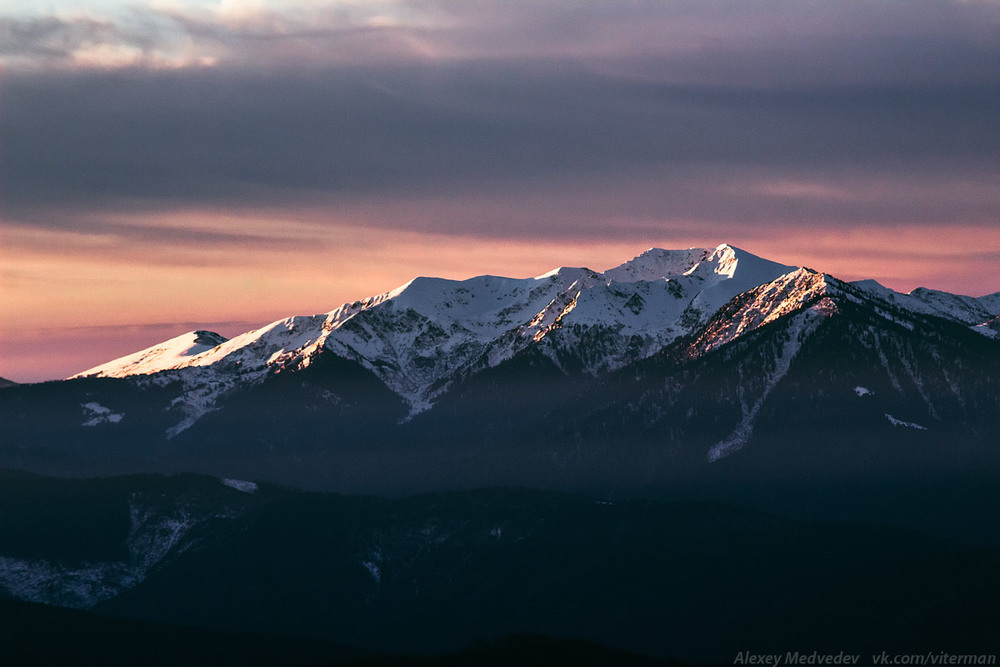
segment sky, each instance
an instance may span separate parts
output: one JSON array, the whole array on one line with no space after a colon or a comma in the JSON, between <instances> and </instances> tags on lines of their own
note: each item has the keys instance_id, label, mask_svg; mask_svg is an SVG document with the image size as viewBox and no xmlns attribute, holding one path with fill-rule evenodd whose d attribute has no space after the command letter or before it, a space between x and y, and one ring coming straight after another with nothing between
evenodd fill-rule
<instances>
[{"instance_id":1,"label":"sky","mask_svg":"<svg viewBox=\"0 0 1000 667\"><path fill-rule=\"evenodd\" d=\"M620 0L613 2L529 0L0 0L0 376L24 383L62 378L198 327L231 336L286 316L319 313L393 288L420 274L461 279L485 273L527 278L560 266L613 267L649 248L713 247L724 242L786 264L808 266L848 280L872 278L903 292L922 286L978 296L1000 290L1000 2L993 0Z\"/></svg>"}]
</instances>

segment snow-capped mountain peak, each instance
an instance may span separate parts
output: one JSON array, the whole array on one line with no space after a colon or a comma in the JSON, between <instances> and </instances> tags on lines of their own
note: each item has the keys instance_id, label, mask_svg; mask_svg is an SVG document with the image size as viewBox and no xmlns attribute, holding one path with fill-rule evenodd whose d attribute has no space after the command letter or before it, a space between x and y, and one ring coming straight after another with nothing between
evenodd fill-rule
<instances>
[{"instance_id":1,"label":"snow-capped mountain peak","mask_svg":"<svg viewBox=\"0 0 1000 667\"><path fill-rule=\"evenodd\" d=\"M225 337L210 331L197 330L185 333L159 344L79 373L73 377L93 376L118 377L156 373L167 368L179 366L227 341Z\"/></svg>"},{"instance_id":2,"label":"snow-capped mountain peak","mask_svg":"<svg viewBox=\"0 0 1000 667\"><path fill-rule=\"evenodd\" d=\"M651 248L632 259L603 273L607 279L622 282L646 281L677 278L681 276L697 276L705 280L713 276L716 280L742 278L747 282L760 282L774 275L774 271L788 272L796 268L767 260L728 244L722 244L714 248L690 248L682 250L669 250L658 248Z\"/></svg>"},{"instance_id":3,"label":"snow-capped mountain peak","mask_svg":"<svg viewBox=\"0 0 1000 667\"><path fill-rule=\"evenodd\" d=\"M710 257L713 252L710 248L690 248L682 250L667 250L659 248L650 248L634 258L604 272L605 279L620 282L631 282L667 279L687 274L691 271L701 262Z\"/></svg>"}]
</instances>

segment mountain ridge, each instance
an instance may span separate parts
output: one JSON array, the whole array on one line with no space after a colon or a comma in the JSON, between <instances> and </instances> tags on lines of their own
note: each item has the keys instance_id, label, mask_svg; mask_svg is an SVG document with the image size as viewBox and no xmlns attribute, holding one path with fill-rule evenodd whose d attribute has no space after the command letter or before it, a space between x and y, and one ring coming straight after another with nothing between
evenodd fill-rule
<instances>
[{"instance_id":1,"label":"mountain ridge","mask_svg":"<svg viewBox=\"0 0 1000 667\"><path fill-rule=\"evenodd\" d=\"M339 327L362 311L393 300L406 310L427 310L427 294L451 288L470 295L470 289L456 286L480 283L505 283L511 285L562 277L566 291L578 295L602 279L605 284L670 281L692 276L705 280L707 271L698 271L704 261L718 255L720 260L714 270L715 274L731 280L740 261L757 263L758 272L740 281L747 286L736 294L758 287L782 275L806 268L781 265L726 244L714 248L693 248L679 250L649 249L622 264L602 272L580 267L560 267L529 280L489 275L457 280L419 276L390 291L340 306L328 313L311 316L291 316L229 339L210 331L194 330L164 342L72 375L69 379L84 377L124 377L130 375L145 375L197 365L209 365L231 352L236 345L212 355L205 354L226 343L250 341L282 326L292 331L305 323L314 324L323 316L322 329L328 332ZM1000 316L1000 293L976 297L958 295L923 287L916 288L907 294L896 292L870 278L849 283L872 295L909 310L953 319L974 327L986 324ZM526 324L538 334L579 305L575 298L565 299L564 309L552 318L552 307L559 305L553 299ZM788 269L768 279L761 279L769 272L760 270L761 264ZM567 276L575 279L565 286Z\"/></svg>"},{"instance_id":2,"label":"mountain ridge","mask_svg":"<svg viewBox=\"0 0 1000 667\"><path fill-rule=\"evenodd\" d=\"M591 330L614 330L619 341L639 336L644 344L630 355L606 358L589 372L611 371L638 356L647 356L693 328L739 292L791 269L722 243L717 249L695 248L676 252L653 248L603 274L584 268L560 268L534 278L520 279L483 275L459 281L420 276L389 292L341 306L325 314L291 317L229 339L203 331L200 340L219 338L217 346L198 347L199 332L190 332L161 344L76 374L70 378L162 375L153 381L164 381L171 373L187 384L186 417L173 427L172 434L180 433L213 408L219 397L242 383L260 381L270 373L306 366L324 349L363 364L410 404L411 415L427 409L448 385L448 376L482 365L495 366L529 345L541 343L550 333L573 324L581 335Z\"/></svg>"},{"instance_id":3,"label":"mountain ridge","mask_svg":"<svg viewBox=\"0 0 1000 667\"><path fill-rule=\"evenodd\" d=\"M429 409L459 375L499 365L528 347L537 346L560 368L563 349L598 345L604 352L586 358L579 369L592 375L612 371L656 353L677 339L694 334L713 320L715 324L699 334L703 352L728 342L801 306L804 270L818 276L816 271L775 263L724 243L716 247L675 250L652 248L603 273L584 268L562 267L533 278L522 279L483 275L463 280L419 277L385 293L343 305L325 314L289 317L227 340L213 332L194 331L77 374L71 378L149 376L149 382L181 381L187 388L181 401L185 416L170 429L170 438L184 431L215 407L226 394L248 383L260 382L273 373L305 368L320 354L331 352L366 367L410 405L410 416ZM872 281L858 281L853 286L892 307L954 319L988 336L995 333L989 320L1000 315L1000 298L958 296L922 288L903 296ZM733 299L755 290L765 292L738 313L724 310ZM846 284L830 276L827 281L843 293ZM739 315L740 323L719 321Z\"/></svg>"},{"instance_id":4,"label":"mountain ridge","mask_svg":"<svg viewBox=\"0 0 1000 667\"><path fill-rule=\"evenodd\" d=\"M418 278L388 292L317 315L287 318L227 340L197 330L65 381L8 388L0 405L0 464L42 470L190 470L356 491L441 484L448 488L481 483L610 484L609 466L626 484L651 483L732 460L755 461L760 470L797 460L786 474L815 473L818 460L845 474L863 460L884 470L903 465L951 467L1000 461L989 435L1000 406L1000 347L991 328L1000 299L950 296L925 289L903 296L871 281L846 282L814 269L781 265L724 244L714 249L649 250L605 273L566 266L530 279L480 276L464 280ZM843 462L831 453L852 451ZM145 374L160 362L171 367Z\"/></svg>"},{"instance_id":5,"label":"mountain ridge","mask_svg":"<svg viewBox=\"0 0 1000 667\"><path fill-rule=\"evenodd\" d=\"M216 631L312 637L335 647L345 642L369 651L437 652L455 650L472 641L528 631L560 637L576 637L652 655L675 655L698 664L720 664L740 650L814 650L829 646L835 651L980 649L996 638L996 552L895 528L859 523L793 519L717 503L598 497L510 487L394 498L309 493L263 484L248 493L221 479L194 475L117 477L70 482L42 477L13 478L3 472L0 499L7 505L35 500L49 526L74 533L52 542L9 515L0 516L0 586L18 599L90 610L106 618L195 626ZM162 545L144 577L122 582L114 575L120 544L146 534ZM45 578L51 585L26 591L20 582ZM189 531L156 530L181 522ZM86 600L75 595L80 590L99 594Z\"/></svg>"},{"instance_id":6,"label":"mountain ridge","mask_svg":"<svg viewBox=\"0 0 1000 667\"><path fill-rule=\"evenodd\" d=\"M453 280L421 276L385 293L343 305L325 314L285 318L227 341L215 333L194 331L144 350L75 374L71 378L92 376L113 377L151 373L197 365L209 365L231 350L218 350L212 355L204 354L225 343L245 345L245 340L253 340L283 324L291 330L306 322L314 325L318 318L324 318L322 328L328 332L338 328L358 314L391 301L398 304L398 308L455 320L460 319L482 327L491 322L482 322L482 316L491 312L487 307L471 308L471 301L486 294L500 300L499 290L515 291L534 282L539 295L550 296L543 288L545 282L556 283L561 290L577 295L603 278L605 283L630 283L676 279L687 277L705 281L715 275L733 279L739 261L755 263L759 272L740 281L752 286L759 282L761 264L791 270L792 268L762 259L724 243L715 249L695 248L682 251L670 251L652 248L632 259L603 273L584 268L561 267L531 279L521 279L484 275L462 280ZM182 338L200 335L218 337L217 344L198 350L192 349L177 351L157 366L152 364L135 365L133 357L158 351L172 343L171 350L183 343ZM535 311L524 323L537 332L556 319L544 310L555 303L550 298L542 308L530 308ZM501 309L500 326L513 321L506 309ZM462 311L458 317L446 312L454 308ZM706 268L702 262L715 259L715 265ZM447 291L449 298L441 298L441 291ZM489 331L490 338L496 337L495 332ZM574 299L566 299L566 306Z\"/></svg>"}]
</instances>

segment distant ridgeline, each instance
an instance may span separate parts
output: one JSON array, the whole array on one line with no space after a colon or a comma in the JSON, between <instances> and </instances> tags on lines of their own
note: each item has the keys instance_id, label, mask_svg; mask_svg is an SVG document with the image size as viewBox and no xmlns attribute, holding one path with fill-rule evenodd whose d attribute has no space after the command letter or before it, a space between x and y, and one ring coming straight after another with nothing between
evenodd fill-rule
<instances>
[{"instance_id":1,"label":"distant ridgeline","mask_svg":"<svg viewBox=\"0 0 1000 667\"><path fill-rule=\"evenodd\" d=\"M0 507L31 508L0 515L0 588L22 602L0 601L0 658L7 664L327 664L378 653L466 652L434 662L384 658L370 664L465 665L529 664L638 665L668 664L624 651L701 664L730 663L739 652L862 653L866 665L873 654L927 652L985 653L997 648L1000 584L995 549L969 546L887 526L782 518L713 503L663 503L646 500L598 500L582 495L513 488L422 495L404 499L307 493L274 486L190 475L63 480L0 472ZM91 614L28 606L27 602L89 610Z\"/></svg>"}]
</instances>

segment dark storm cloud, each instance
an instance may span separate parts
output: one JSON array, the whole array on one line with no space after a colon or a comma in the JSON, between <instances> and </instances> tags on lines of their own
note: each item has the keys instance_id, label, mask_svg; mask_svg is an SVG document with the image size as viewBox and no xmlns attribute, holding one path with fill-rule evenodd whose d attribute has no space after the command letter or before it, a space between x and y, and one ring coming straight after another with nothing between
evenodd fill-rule
<instances>
[{"instance_id":1,"label":"dark storm cloud","mask_svg":"<svg viewBox=\"0 0 1000 667\"><path fill-rule=\"evenodd\" d=\"M286 2L238 17L189 10L157 11L145 15L144 30L159 36L165 53L181 34L226 65L254 67L288 64L299 67L413 60L438 61L559 58L618 68L665 81L719 84L804 83L826 81L883 83L901 80L931 82L996 81L1000 66L997 61L1000 6L991 1L929 0L917 3L888 0L803 1L799 0L673 0L566 2L555 0L524 2L457 0L358 3L330 0L326 2ZM118 20L124 33L140 33L135 16ZM640 67L644 61L656 65L651 69Z\"/></svg>"},{"instance_id":2,"label":"dark storm cloud","mask_svg":"<svg viewBox=\"0 0 1000 667\"><path fill-rule=\"evenodd\" d=\"M70 227L78 210L144 211L310 205L330 207L414 199L482 200L477 220L385 213L369 222L450 232L560 233L559 206L584 226L573 231L597 234L608 217L725 221L995 223L999 196L991 188L1000 170L1000 45L996 7L988 4L857 2L829 3L545 3L408 3L397 27L372 27L372 16L352 16L349 6L332 5L319 13L264 13L249 23L214 22L197 13L162 14L136 22L22 22L11 28L10 49L24 55L42 48L41 60L105 38L152 50L186 35L219 58L214 68L16 69L4 76L0 132L4 214L22 223ZM546 227L501 219L533 207L556 224Z\"/></svg>"},{"instance_id":3,"label":"dark storm cloud","mask_svg":"<svg viewBox=\"0 0 1000 667\"><path fill-rule=\"evenodd\" d=\"M486 63L445 68L353 69L264 76L213 70L148 73L144 71L96 72L6 78L2 127L4 200L10 216L27 220L51 206L232 206L251 202L287 205L308 198L385 197L566 188L575 181L605 188L651 179L663 181L666 190L719 185L703 177L706 170L725 178L753 170L817 179L900 173L925 178L943 171L964 181L994 169L1000 149L1000 88L966 86L881 88L851 86L778 90L706 88L615 79L571 66L532 62L500 65ZM870 202L831 201L851 218ZM684 206L684 202L648 201L650 212ZM983 215L975 201L948 216ZM890 217L911 215L898 200ZM692 216L697 210L674 210Z\"/></svg>"}]
</instances>

